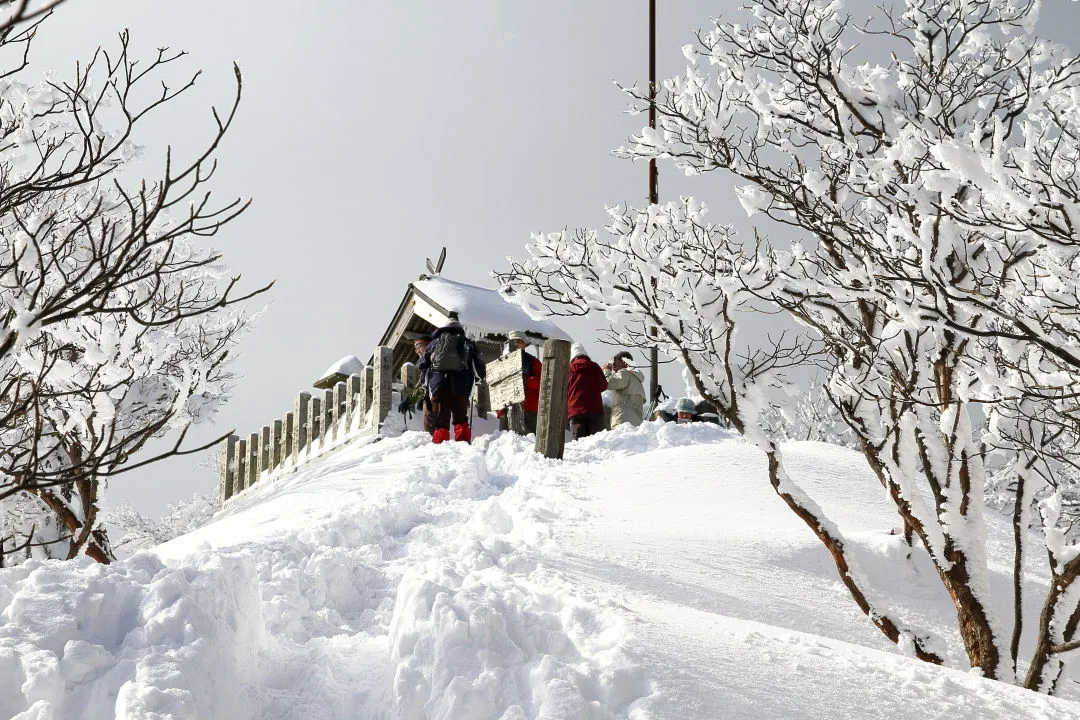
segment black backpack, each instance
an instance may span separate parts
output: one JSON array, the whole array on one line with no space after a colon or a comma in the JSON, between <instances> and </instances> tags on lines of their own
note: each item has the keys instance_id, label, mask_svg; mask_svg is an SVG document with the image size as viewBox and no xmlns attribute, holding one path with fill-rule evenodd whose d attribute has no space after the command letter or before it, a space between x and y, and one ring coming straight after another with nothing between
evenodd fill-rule
<instances>
[{"instance_id":1,"label":"black backpack","mask_svg":"<svg viewBox=\"0 0 1080 720\"><path fill-rule=\"evenodd\" d=\"M465 335L458 333L443 333L436 339L430 357L432 370L441 373L461 371L468 367L468 352Z\"/></svg>"}]
</instances>

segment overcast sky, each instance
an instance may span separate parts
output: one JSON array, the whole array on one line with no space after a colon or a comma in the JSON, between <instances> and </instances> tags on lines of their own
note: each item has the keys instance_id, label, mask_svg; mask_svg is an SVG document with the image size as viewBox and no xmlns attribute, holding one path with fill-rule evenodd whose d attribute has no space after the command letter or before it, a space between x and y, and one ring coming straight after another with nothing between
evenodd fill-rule
<instances>
[{"instance_id":1,"label":"overcast sky","mask_svg":"<svg viewBox=\"0 0 1080 720\"><path fill-rule=\"evenodd\" d=\"M190 150L213 130L208 105L229 102L234 59L244 71L244 96L238 121L222 147L218 191L255 199L250 210L213 240L233 267L253 285L276 279L265 314L241 347L235 396L202 438L234 427L244 436L289 410L294 393L308 388L320 371L345 354L370 355L409 283L424 271L424 260L447 246L446 277L489 285L488 272L521 251L531 231L603 224L605 203L644 201L647 166L614 159L609 153L646 120L625 115L627 100L613 85L647 82L647 0L440 1L287 0L68 0L41 30L32 60L35 71L65 70L100 44L115 46L115 32L130 27L136 52L148 55L163 44L190 51L190 69L205 69L196 92L141 138L149 156L162 153L167 141ZM114 480L108 503L130 502L153 516L171 502L215 489L217 480L190 460L179 460ZM659 2L658 63L661 78L680 72L685 64L680 50L729 0ZM690 192L709 201L718 220L743 214L720 179L690 182L661 165L660 199ZM586 324L566 324L567 329L595 348ZM1072 27L1068 20L1055 27L1068 38ZM1050 1L1051 20L1063 3Z\"/></svg>"}]
</instances>

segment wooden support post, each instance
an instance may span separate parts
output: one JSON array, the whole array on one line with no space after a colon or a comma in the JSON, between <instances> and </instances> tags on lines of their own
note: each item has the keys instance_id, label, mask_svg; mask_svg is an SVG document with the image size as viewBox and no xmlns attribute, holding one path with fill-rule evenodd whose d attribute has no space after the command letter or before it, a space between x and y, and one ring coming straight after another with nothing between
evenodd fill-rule
<instances>
[{"instance_id":1,"label":"wooden support post","mask_svg":"<svg viewBox=\"0 0 1080 720\"><path fill-rule=\"evenodd\" d=\"M362 377L361 406L360 411L365 420L373 405L374 375L374 368L367 365L364 369Z\"/></svg>"},{"instance_id":2,"label":"wooden support post","mask_svg":"<svg viewBox=\"0 0 1080 720\"><path fill-rule=\"evenodd\" d=\"M346 427L351 431L357 422L356 417L360 410L363 390L362 383L362 376L355 374L348 376L346 383Z\"/></svg>"},{"instance_id":3,"label":"wooden support post","mask_svg":"<svg viewBox=\"0 0 1080 720\"><path fill-rule=\"evenodd\" d=\"M222 441L220 457L220 495L222 502L228 499L235 493L236 461L236 449L239 438L237 435L230 435Z\"/></svg>"},{"instance_id":4,"label":"wooden support post","mask_svg":"<svg viewBox=\"0 0 1080 720\"><path fill-rule=\"evenodd\" d=\"M296 422L296 417L295 412L291 411L286 414L284 421L282 443L283 441L281 461L283 465L288 459L293 458L295 464L295 455L294 450L295 444Z\"/></svg>"},{"instance_id":5,"label":"wooden support post","mask_svg":"<svg viewBox=\"0 0 1080 720\"><path fill-rule=\"evenodd\" d=\"M248 476L244 487L249 488L255 484L258 476L260 433L250 433L248 444L248 466L247 468Z\"/></svg>"},{"instance_id":6,"label":"wooden support post","mask_svg":"<svg viewBox=\"0 0 1080 720\"><path fill-rule=\"evenodd\" d=\"M271 428L270 461L269 468L272 470L277 468L282 464L284 455L283 436L284 423L281 419L273 421Z\"/></svg>"},{"instance_id":7,"label":"wooden support post","mask_svg":"<svg viewBox=\"0 0 1080 720\"><path fill-rule=\"evenodd\" d=\"M329 444L333 437L333 426L332 419L334 414L333 409L335 392L332 388L326 388L323 393L323 400L322 404L323 412L321 430L321 434L324 444Z\"/></svg>"},{"instance_id":8,"label":"wooden support post","mask_svg":"<svg viewBox=\"0 0 1080 720\"><path fill-rule=\"evenodd\" d=\"M375 418L380 427L389 414L392 397L392 349L385 346L379 346L375 352L374 373L374 386L372 392L373 401L376 409Z\"/></svg>"},{"instance_id":9,"label":"wooden support post","mask_svg":"<svg viewBox=\"0 0 1080 720\"><path fill-rule=\"evenodd\" d=\"M258 471L260 476L271 469L271 453L272 433L270 425L263 427L260 435L259 454L259 467Z\"/></svg>"},{"instance_id":10,"label":"wooden support post","mask_svg":"<svg viewBox=\"0 0 1080 720\"><path fill-rule=\"evenodd\" d=\"M567 395L570 342L564 340L550 339L544 342L543 351L540 395L538 412L535 451L549 458L562 458L565 444L565 431L567 415Z\"/></svg>"},{"instance_id":11,"label":"wooden support post","mask_svg":"<svg viewBox=\"0 0 1080 720\"><path fill-rule=\"evenodd\" d=\"M299 465L299 455L308 445L310 441L309 428L309 406L311 398L310 394L306 392L300 392L294 400L294 424L293 455L294 465Z\"/></svg>"},{"instance_id":12,"label":"wooden support post","mask_svg":"<svg viewBox=\"0 0 1080 720\"><path fill-rule=\"evenodd\" d=\"M248 441L245 439L240 439L237 444L236 453L236 469L234 485L234 495L238 494L246 488L248 477L247 469L249 452L248 449Z\"/></svg>"},{"instance_id":13,"label":"wooden support post","mask_svg":"<svg viewBox=\"0 0 1080 720\"><path fill-rule=\"evenodd\" d=\"M345 382L338 382L334 388L333 424L335 440L342 439L348 435L348 428L341 425L342 418L346 416L346 386Z\"/></svg>"},{"instance_id":14,"label":"wooden support post","mask_svg":"<svg viewBox=\"0 0 1080 720\"><path fill-rule=\"evenodd\" d=\"M321 401L319 397L312 397L308 405L309 412L308 417L308 425L309 449L313 446L316 440L321 440L321 422L322 418Z\"/></svg>"},{"instance_id":15,"label":"wooden support post","mask_svg":"<svg viewBox=\"0 0 1080 720\"><path fill-rule=\"evenodd\" d=\"M404 363L400 370L400 382L406 387L413 387L419 382L419 372L417 366L412 363Z\"/></svg>"},{"instance_id":16,"label":"wooden support post","mask_svg":"<svg viewBox=\"0 0 1080 720\"><path fill-rule=\"evenodd\" d=\"M524 421L524 412L520 403L514 403L509 406L507 410L507 417L508 429L516 434L521 435L527 434L525 430Z\"/></svg>"}]
</instances>

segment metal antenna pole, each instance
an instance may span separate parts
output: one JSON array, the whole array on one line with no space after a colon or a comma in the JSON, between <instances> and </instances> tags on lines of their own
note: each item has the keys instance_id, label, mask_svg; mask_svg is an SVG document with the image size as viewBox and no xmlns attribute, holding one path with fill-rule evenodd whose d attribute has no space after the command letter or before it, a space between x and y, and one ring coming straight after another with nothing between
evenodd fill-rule
<instances>
[{"instance_id":1,"label":"metal antenna pole","mask_svg":"<svg viewBox=\"0 0 1080 720\"><path fill-rule=\"evenodd\" d=\"M649 128L656 129L656 98L657 94L655 52L656 0L649 0L649 91L650 95L649 118ZM655 406L658 402L659 387L658 374L658 352L655 346L650 349L650 387L649 392L651 403ZM658 203L658 179L656 159L652 158L649 162L649 202L654 205ZM653 328L650 333L654 338L657 332Z\"/></svg>"}]
</instances>

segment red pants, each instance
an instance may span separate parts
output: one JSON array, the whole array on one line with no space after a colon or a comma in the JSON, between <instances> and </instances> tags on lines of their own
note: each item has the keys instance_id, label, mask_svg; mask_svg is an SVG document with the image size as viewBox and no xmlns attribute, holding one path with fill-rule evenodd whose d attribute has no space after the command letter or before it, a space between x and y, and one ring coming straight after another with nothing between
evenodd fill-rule
<instances>
[{"instance_id":1,"label":"red pants","mask_svg":"<svg viewBox=\"0 0 1080 720\"><path fill-rule=\"evenodd\" d=\"M468 424L469 396L453 393L444 385L432 394L431 400L432 404L431 411L431 425L433 429L441 428L449 430L452 425Z\"/></svg>"}]
</instances>

